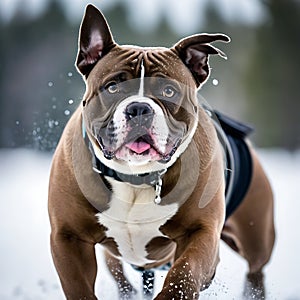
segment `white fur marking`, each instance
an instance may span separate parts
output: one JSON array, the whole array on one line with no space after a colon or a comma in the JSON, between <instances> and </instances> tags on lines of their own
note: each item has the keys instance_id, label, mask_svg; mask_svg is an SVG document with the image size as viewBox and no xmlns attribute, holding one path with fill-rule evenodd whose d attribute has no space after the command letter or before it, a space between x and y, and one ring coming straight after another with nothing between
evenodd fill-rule
<instances>
[{"instance_id":1,"label":"white fur marking","mask_svg":"<svg viewBox=\"0 0 300 300\"><path fill-rule=\"evenodd\" d=\"M144 95L144 84L145 70L143 61L142 59L141 66L141 72L140 85L138 95L139 97L143 97Z\"/></svg>"},{"instance_id":2,"label":"white fur marking","mask_svg":"<svg viewBox=\"0 0 300 300\"><path fill-rule=\"evenodd\" d=\"M107 237L113 238L118 245L118 249L124 260L135 265L141 266L155 261L147 259L146 245L155 237L164 236L158 229L178 211L178 204L173 204L161 206L154 203L155 193L153 187L135 187L126 183L119 182L107 177L107 179L112 186L113 192L109 209L102 213L97 214L98 221L109 229L106 232Z\"/></svg>"}]
</instances>

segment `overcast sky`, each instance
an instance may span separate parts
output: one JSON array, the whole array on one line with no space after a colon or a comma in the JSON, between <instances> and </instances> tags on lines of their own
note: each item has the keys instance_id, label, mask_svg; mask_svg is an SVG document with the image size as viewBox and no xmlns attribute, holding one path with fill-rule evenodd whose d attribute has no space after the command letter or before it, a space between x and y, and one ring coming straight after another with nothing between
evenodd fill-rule
<instances>
[{"instance_id":1,"label":"overcast sky","mask_svg":"<svg viewBox=\"0 0 300 300\"><path fill-rule=\"evenodd\" d=\"M128 3L128 15L132 25L143 30L155 27L159 20L165 16L172 27L179 33L190 33L205 20L205 16L202 12L204 11L203 7L210 1L216 4L222 14L223 18L229 21L240 23L246 23L250 25L260 24L264 20L267 15L265 10L260 0L187 0L183 1L173 0L153 0L149 1L133 0L96 0L92 1L74 0L56 0L61 2L69 19L73 22L78 23L82 16L86 4L90 2L99 8L105 10L113 6L117 3L123 1ZM41 13L47 6L49 0L0 0L0 17L4 22L8 22L12 17L18 8L24 10L30 17L35 17Z\"/></svg>"}]
</instances>

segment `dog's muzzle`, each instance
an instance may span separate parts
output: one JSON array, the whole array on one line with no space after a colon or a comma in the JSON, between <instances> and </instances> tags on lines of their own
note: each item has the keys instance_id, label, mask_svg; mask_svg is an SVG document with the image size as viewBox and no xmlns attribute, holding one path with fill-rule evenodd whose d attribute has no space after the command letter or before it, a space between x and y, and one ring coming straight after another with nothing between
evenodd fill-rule
<instances>
[{"instance_id":1,"label":"dog's muzzle","mask_svg":"<svg viewBox=\"0 0 300 300\"><path fill-rule=\"evenodd\" d=\"M151 161L158 161L164 163L169 161L180 143L181 137L174 136L173 139L164 114L161 108L155 102L148 98L137 98L139 99L126 100L118 105L113 116L106 127L100 129L97 139L106 159L112 159L114 158L135 164L144 163Z\"/></svg>"}]
</instances>

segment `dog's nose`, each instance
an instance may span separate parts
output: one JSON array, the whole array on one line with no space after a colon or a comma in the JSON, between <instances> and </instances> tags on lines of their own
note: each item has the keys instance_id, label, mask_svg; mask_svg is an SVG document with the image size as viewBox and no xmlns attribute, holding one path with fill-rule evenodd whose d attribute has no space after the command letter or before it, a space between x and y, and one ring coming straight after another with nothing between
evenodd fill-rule
<instances>
[{"instance_id":1,"label":"dog's nose","mask_svg":"<svg viewBox=\"0 0 300 300\"><path fill-rule=\"evenodd\" d=\"M131 102L126 108L125 114L126 114L127 119L137 125L148 127L150 127L152 123L154 115L154 111L153 110L149 104L144 102Z\"/></svg>"},{"instance_id":2,"label":"dog's nose","mask_svg":"<svg viewBox=\"0 0 300 300\"><path fill-rule=\"evenodd\" d=\"M148 103L140 102L133 102L129 104L126 109L126 114L129 119L134 119L132 118L148 115L152 115L153 113L153 111L151 107Z\"/></svg>"}]
</instances>

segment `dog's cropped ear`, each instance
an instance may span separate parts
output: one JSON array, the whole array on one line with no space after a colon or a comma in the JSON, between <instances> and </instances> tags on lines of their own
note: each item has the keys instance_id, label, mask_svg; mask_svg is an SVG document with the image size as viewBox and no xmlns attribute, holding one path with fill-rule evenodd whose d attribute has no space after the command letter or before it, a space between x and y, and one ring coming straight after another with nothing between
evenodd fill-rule
<instances>
[{"instance_id":1,"label":"dog's cropped ear","mask_svg":"<svg viewBox=\"0 0 300 300\"><path fill-rule=\"evenodd\" d=\"M102 57L115 45L113 38L106 20L102 14L97 8L90 4L86 8L85 14L82 21L80 29L79 38L79 47L76 62L76 66L81 74L87 76L98 61Z\"/></svg>"},{"instance_id":2,"label":"dog's cropped ear","mask_svg":"<svg viewBox=\"0 0 300 300\"><path fill-rule=\"evenodd\" d=\"M193 75L195 79L198 86L202 83L208 78L209 72L208 58L209 54L217 54L226 59L226 55L220 50L209 43L217 41L229 42L230 38L223 34L198 34L182 39L173 47L181 59L184 63L189 69Z\"/></svg>"}]
</instances>

